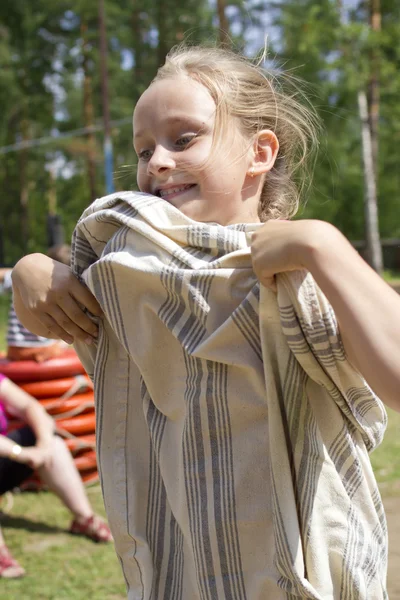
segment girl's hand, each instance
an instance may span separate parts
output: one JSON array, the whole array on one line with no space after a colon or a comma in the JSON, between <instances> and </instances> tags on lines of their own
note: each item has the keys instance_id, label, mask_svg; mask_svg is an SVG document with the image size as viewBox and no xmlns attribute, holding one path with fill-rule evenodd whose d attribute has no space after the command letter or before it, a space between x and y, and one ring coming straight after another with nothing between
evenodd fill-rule
<instances>
[{"instance_id":1,"label":"girl's hand","mask_svg":"<svg viewBox=\"0 0 400 600\"><path fill-rule=\"evenodd\" d=\"M57 337L62 339L70 345L76 338L90 344L97 335L97 326L84 311L85 308L96 316L102 316L102 311L97 301L87 288L81 284L71 272L69 267L42 254L32 254L21 259L14 268L12 274L14 293L14 302L17 314L25 326L36 334L52 338Z\"/></svg>"},{"instance_id":2,"label":"girl's hand","mask_svg":"<svg viewBox=\"0 0 400 600\"><path fill-rule=\"evenodd\" d=\"M321 246L326 238L330 238L329 231L334 228L329 224L321 221L313 220L293 221L276 220L267 222L253 234L251 249L254 272L263 286L275 288L274 277L277 273L305 268L311 270L313 255Z\"/></svg>"}]
</instances>

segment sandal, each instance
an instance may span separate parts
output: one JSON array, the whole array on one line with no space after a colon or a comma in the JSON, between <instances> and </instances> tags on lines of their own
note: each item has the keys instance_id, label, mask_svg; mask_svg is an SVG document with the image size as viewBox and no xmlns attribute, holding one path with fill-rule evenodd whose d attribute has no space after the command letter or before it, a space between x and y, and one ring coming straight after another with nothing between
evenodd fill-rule
<instances>
[{"instance_id":1,"label":"sandal","mask_svg":"<svg viewBox=\"0 0 400 600\"><path fill-rule=\"evenodd\" d=\"M25 575L25 570L11 555L9 550L5 544L1 544L0 547L0 577L7 578L17 578L21 577Z\"/></svg>"},{"instance_id":2,"label":"sandal","mask_svg":"<svg viewBox=\"0 0 400 600\"><path fill-rule=\"evenodd\" d=\"M81 521L76 519L72 523L69 532L73 534L85 536L97 543L105 543L112 542L113 538L110 530L108 526L101 518L96 515L93 515Z\"/></svg>"}]
</instances>

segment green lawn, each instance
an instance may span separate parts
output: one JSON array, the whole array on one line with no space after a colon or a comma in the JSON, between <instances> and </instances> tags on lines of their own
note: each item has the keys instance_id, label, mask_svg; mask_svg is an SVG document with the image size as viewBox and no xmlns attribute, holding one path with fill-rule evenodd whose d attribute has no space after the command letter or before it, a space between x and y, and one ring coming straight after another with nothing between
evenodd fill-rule
<instances>
[{"instance_id":1,"label":"green lawn","mask_svg":"<svg viewBox=\"0 0 400 600\"><path fill-rule=\"evenodd\" d=\"M388 408L388 425L384 440L380 446L371 454L371 460L382 494L386 495L394 493L397 494L400 492L400 414Z\"/></svg>"},{"instance_id":2,"label":"green lawn","mask_svg":"<svg viewBox=\"0 0 400 600\"><path fill-rule=\"evenodd\" d=\"M122 600L126 598L125 587L119 564L112 544L108 545L96 544L85 538L71 535L66 532L70 522L70 515L55 496L49 492L14 494L14 504L9 512L3 517L1 522L5 539L12 552L25 568L28 574L22 579L10 580L0 579L0 597L6 600L87 600L92 598L96 600ZM88 495L96 512L104 514L100 485L88 488ZM2 508L6 510L7 498L3 498Z\"/></svg>"}]
</instances>

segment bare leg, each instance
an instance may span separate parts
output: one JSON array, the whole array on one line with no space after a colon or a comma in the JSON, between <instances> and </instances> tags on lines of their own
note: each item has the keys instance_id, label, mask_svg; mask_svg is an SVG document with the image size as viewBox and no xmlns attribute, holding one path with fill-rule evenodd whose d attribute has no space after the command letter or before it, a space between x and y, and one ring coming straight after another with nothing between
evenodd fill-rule
<instances>
[{"instance_id":1,"label":"bare leg","mask_svg":"<svg viewBox=\"0 0 400 600\"><path fill-rule=\"evenodd\" d=\"M53 458L51 466L38 469L38 472L42 480L61 500L64 504L75 516L70 528L70 532L85 536L96 542L112 542L112 536L108 525L98 516L94 514L86 494L84 486L68 449L62 439L58 436L54 436L53 441Z\"/></svg>"},{"instance_id":2,"label":"bare leg","mask_svg":"<svg viewBox=\"0 0 400 600\"><path fill-rule=\"evenodd\" d=\"M7 578L17 578L23 576L25 573L25 571L21 565L13 558L8 549L6 545L3 537L1 527L0 530L0 577Z\"/></svg>"},{"instance_id":3,"label":"bare leg","mask_svg":"<svg viewBox=\"0 0 400 600\"><path fill-rule=\"evenodd\" d=\"M94 514L88 499L82 481L73 461L71 454L63 441L59 436L54 436L53 441L54 446L53 451L53 459L50 467L41 467L38 472L42 480L61 500L64 504L73 514L76 519L83 520Z\"/></svg>"}]
</instances>

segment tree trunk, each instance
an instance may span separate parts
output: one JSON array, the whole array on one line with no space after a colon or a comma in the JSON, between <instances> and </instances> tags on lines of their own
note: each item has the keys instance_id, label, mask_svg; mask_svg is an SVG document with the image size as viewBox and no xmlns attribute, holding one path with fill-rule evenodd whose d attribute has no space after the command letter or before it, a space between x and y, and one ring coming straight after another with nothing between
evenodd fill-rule
<instances>
[{"instance_id":1,"label":"tree trunk","mask_svg":"<svg viewBox=\"0 0 400 600\"><path fill-rule=\"evenodd\" d=\"M20 226L21 238L21 245L23 254L28 253L29 227L29 214L28 210L29 196L28 165L28 148L24 148L20 150L18 157L19 165L20 200L21 218ZM21 130L22 140L26 141L29 137L28 133L29 127L27 120L23 117L21 121Z\"/></svg>"},{"instance_id":2,"label":"tree trunk","mask_svg":"<svg viewBox=\"0 0 400 600\"><path fill-rule=\"evenodd\" d=\"M228 20L226 14L226 7L225 0L217 0L217 8L219 23L219 32L220 42L222 46L231 47L231 42L229 34L229 25Z\"/></svg>"},{"instance_id":3,"label":"tree trunk","mask_svg":"<svg viewBox=\"0 0 400 600\"><path fill-rule=\"evenodd\" d=\"M64 231L60 215L57 214L57 191L56 186L57 172L54 166L49 171L48 205L47 228L47 244L49 248L56 245L60 245L64 243Z\"/></svg>"},{"instance_id":4,"label":"tree trunk","mask_svg":"<svg viewBox=\"0 0 400 600\"><path fill-rule=\"evenodd\" d=\"M49 177L48 200L48 214L52 216L56 215L57 211L57 203L56 180L56 174L54 168L50 168L49 173Z\"/></svg>"},{"instance_id":5,"label":"tree trunk","mask_svg":"<svg viewBox=\"0 0 400 600\"><path fill-rule=\"evenodd\" d=\"M380 103L379 74L380 69L379 60L379 52L374 45L371 51L370 58L370 77L368 89L369 121L369 125L371 133L371 137L373 164L375 179L377 182L378 164L378 135ZM381 32L381 23L380 0L369 0L370 22L370 27L375 34Z\"/></svg>"},{"instance_id":6,"label":"tree trunk","mask_svg":"<svg viewBox=\"0 0 400 600\"><path fill-rule=\"evenodd\" d=\"M107 58L108 50L106 24L105 9L105 0L98 0L98 14L99 36L100 64L101 90L103 114L104 132L104 165L106 188L106 193L109 194L115 192L113 177L113 146L111 132L109 98L108 77Z\"/></svg>"},{"instance_id":7,"label":"tree trunk","mask_svg":"<svg viewBox=\"0 0 400 600\"><path fill-rule=\"evenodd\" d=\"M344 0L336 0L336 4L339 16L340 22L343 24L345 20L344 14L343 1Z\"/></svg>"},{"instance_id":8,"label":"tree trunk","mask_svg":"<svg viewBox=\"0 0 400 600\"><path fill-rule=\"evenodd\" d=\"M134 54L133 81L133 93L134 105L137 101L142 92L143 76L142 46L141 42L142 38L140 12L140 8L138 4L138 0L133 0L133 5L131 21L132 34L133 38L132 42Z\"/></svg>"},{"instance_id":9,"label":"tree trunk","mask_svg":"<svg viewBox=\"0 0 400 600\"><path fill-rule=\"evenodd\" d=\"M380 243L378 217L376 183L374 174L373 163L373 155L371 133L369 125L368 111L368 107L366 95L363 91L358 91L358 97L359 115L361 120L363 164L364 168L365 194L364 210L365 214L365 231L367 250L367 258L372 267L379 273L383 271L382 251Z\"/></svg>"},{"instance_id":10,"label":"tree trunk","mask_svg":"<svg viewBox=\"0 0 400 600\"><path fill-rule=\"evenodd\" d=\"M94 110L92 96L92 81L90 73L89 62L90 55L87 36L87 24L85 20L82 20L81 25L82 47L82 65L84 78L83 83L83 111L85 127L93 127L94 123ZM92 201L97 198L96 183L96 144L94 132L90 131L86 134L87 146L87 171L90 194L90 200Z\"/></svg>"},{"instance_id":11,"label":"tree trunk","mask_svg":"<svg viewBox=\"0 0 400 600\"><path fill-rule=\"evenodd\" d=\"M156 4L157 8L156 19L157 19L158 39L157 57L158 61L157 67L160 67L164 63L166 55L169 49L168 38L168 18L169 8L167 0L159 0Z\"/></svg>"}]
</instances>

